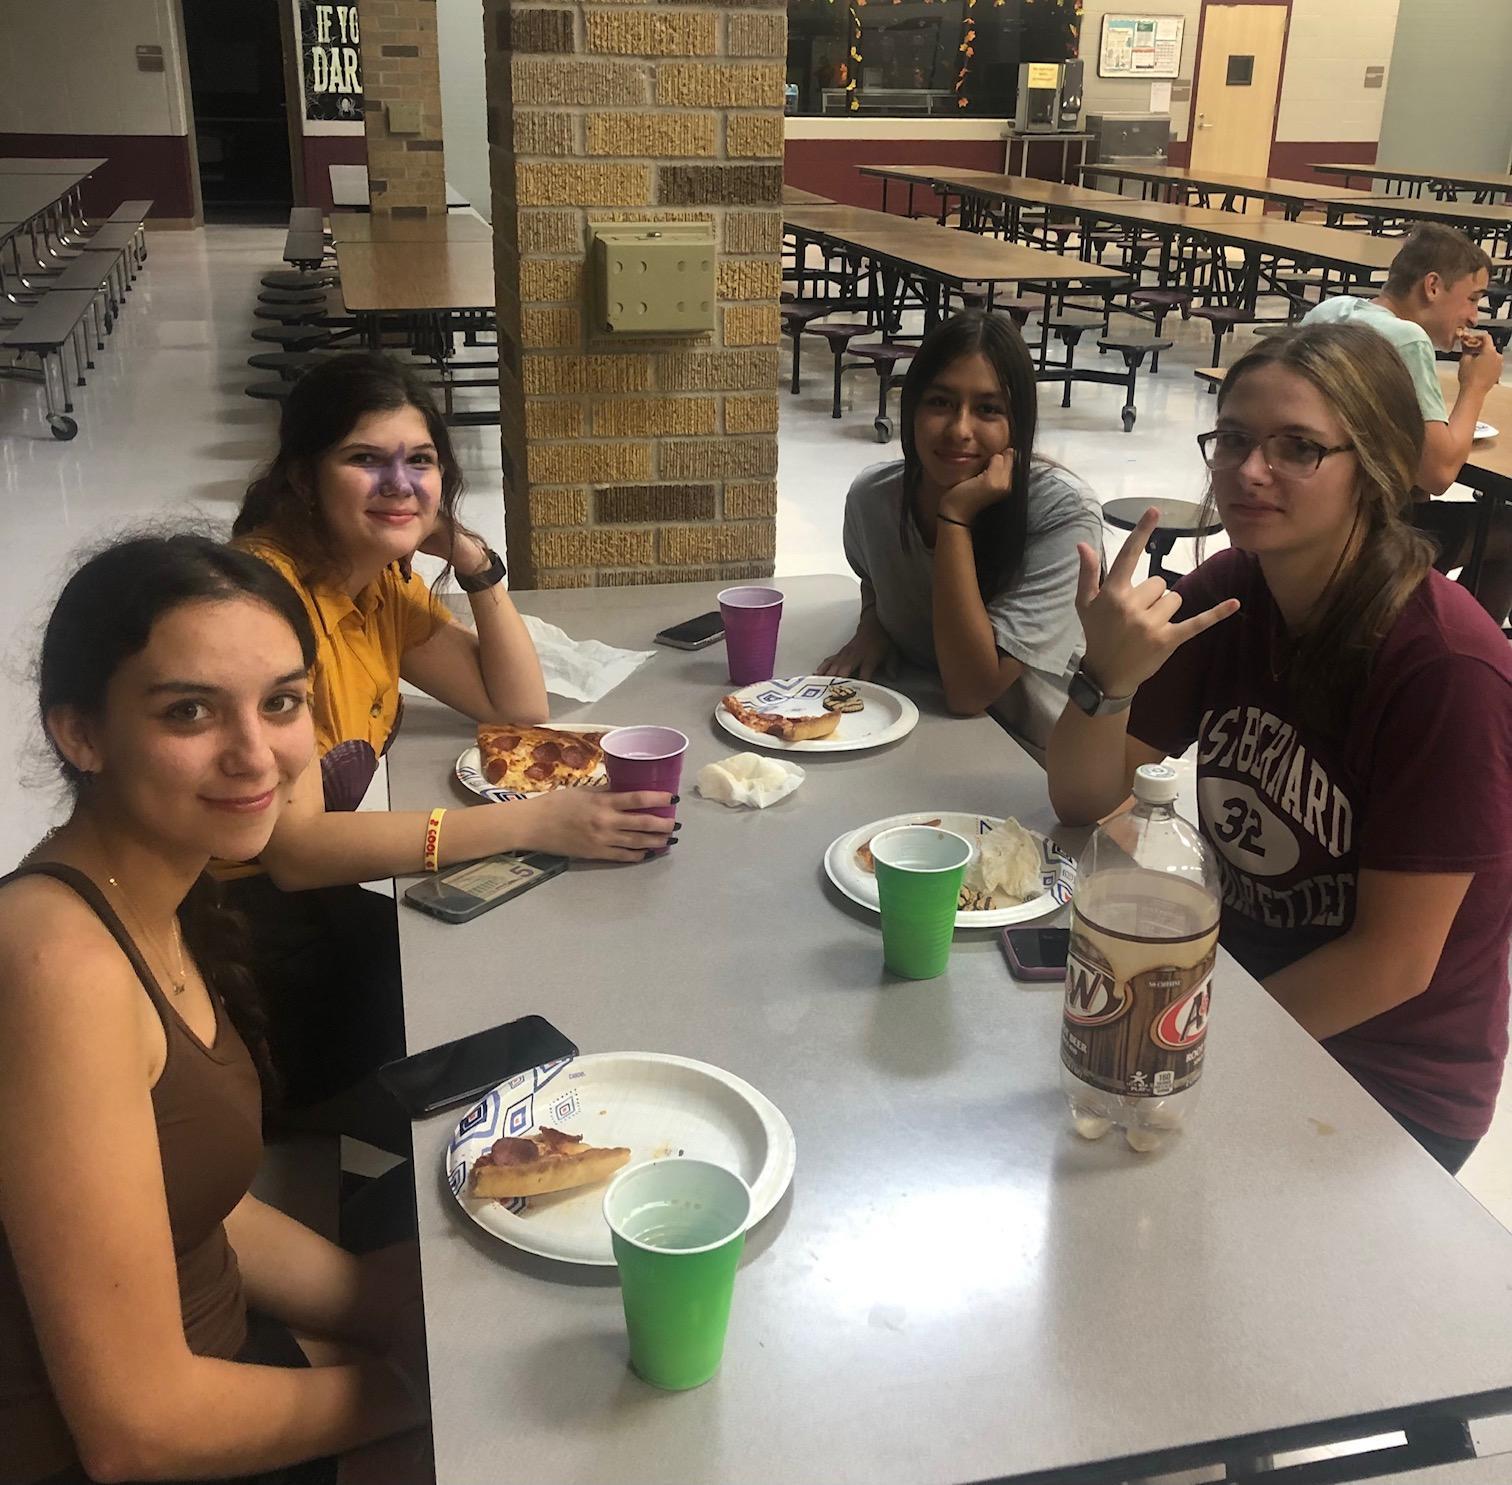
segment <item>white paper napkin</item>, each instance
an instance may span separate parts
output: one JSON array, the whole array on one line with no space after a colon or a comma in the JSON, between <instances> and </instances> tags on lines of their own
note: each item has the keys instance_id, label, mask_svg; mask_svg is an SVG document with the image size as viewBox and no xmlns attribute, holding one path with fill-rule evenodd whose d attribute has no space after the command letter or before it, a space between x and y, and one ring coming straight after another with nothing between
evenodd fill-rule
<instances>
[{"instance_id":1,"label":"white paper napkin","mask_svg":"<svg viewBox=\"0 0 1512 1485\"><path fill-rule=\"evenodd\" d=\"M589 703L598 701L619 685L654 655L654 651L634 651L615 648L595 640L575 640L558 627L526 613L523 618L541 663L548 691L563 697Z\"/></svg>"},{"instance_id":2,"label":"white paper napkin","mask_svg":"<svg viewBox=\"0 0 1512 1485\"><path fill-rule=\"evenodd\" d=\"M796 765L750 752L745 752L706 766L699 771L696 780L697 789L702 796L730 807L764 808L781 800L796 790L806 777L804 771Z\"/></svg>"}]
</instances>

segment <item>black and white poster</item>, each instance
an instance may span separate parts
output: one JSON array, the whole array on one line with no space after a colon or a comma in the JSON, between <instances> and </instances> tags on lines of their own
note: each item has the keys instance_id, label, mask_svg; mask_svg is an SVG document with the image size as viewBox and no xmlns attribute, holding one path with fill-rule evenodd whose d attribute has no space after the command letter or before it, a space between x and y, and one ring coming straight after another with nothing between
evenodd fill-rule
<instances>
[{"instance_id":1,"label":"black and white poster","mask_svg":"<svg viewBox=\"0 0 1512 1485\"><path fill-rule=\"evenodd\" d=\"M326 0L299 0L305 118L311 121L362 121L362 87L357 4Z\"/></svg>"}]
</instances>

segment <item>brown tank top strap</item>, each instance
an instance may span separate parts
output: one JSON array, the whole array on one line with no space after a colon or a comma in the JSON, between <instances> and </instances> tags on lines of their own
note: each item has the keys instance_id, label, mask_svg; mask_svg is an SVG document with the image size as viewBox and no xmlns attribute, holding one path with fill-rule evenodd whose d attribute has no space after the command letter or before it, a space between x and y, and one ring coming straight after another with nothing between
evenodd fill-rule
<instances>
[{"instance_id":1,"label":"brown tank top strap","mask_svg":"<svg viewBox=\"0 0 1512 1485\"><path fill-rule=\"evenodd\" d=\"M69 887L91 908L118 943L167 1026L171 1026L178 1017L168 1014L172 1009L134 939L98 885L85 872L64 863L43 861L23 865L0 879L0 888L24 876L47 876Z\"/></svg>"}]
</instances>

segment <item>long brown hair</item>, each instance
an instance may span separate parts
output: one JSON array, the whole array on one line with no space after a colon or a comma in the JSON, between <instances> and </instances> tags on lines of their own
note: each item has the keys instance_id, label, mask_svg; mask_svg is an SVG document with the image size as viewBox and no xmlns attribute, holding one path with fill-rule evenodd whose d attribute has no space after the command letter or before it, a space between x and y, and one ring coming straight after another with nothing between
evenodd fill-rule
<instances>
[{"instance_id":1,"label":"long brown hair","mask_svg":"<svg viewBox=\"0 0 1512 1485\"><path fill-rule=\"evenodd\" d=\"M979 592L985 604L1009 586L1017 574L1026 548L1029 488L1035 462L1034 447L1037 419L1037 390L1032 359L1015 324L1006 315L973 309L959 312L926 335L909 366L901 393L899 427L904 463L903 537L909 541L913 502L924 470L916 448L914 427L920 401L935 379L958 360L977 354L984 356L998 378L1007 405L1013 457L1011 495L981 511L972 524L974 557Z\"/></svg>"},{"instance_id":2,"label":"long brown hair","mask_svg":"<svg viewBox=\"0 0 1512 1485\"><path fill-rule=\"evenodd\" d=\"M413 407L425 418L441 471L442 485L438 519L454 521L463 486L463 475L443 417L425 383L407 367L380 353L352 353L332 357L300 377L282 408L277 453L250 484L233 525L233 537L269 540L292 556L302 577L315 582L345 579L347 563L335 544L314 489L318 459L345 439L360 420L371 414Z\"/></svg>"},{"instance_id":3,"label":"long brown hair","mask_svg":"<svg viewBox=\"0 0 1512 1485\"><path fill-rule=\"evenodd\" d=\"M1344 427L1358 465L1356 527L1351 546L1294 645L1284 678L1306 721L1331 732L1341 731L1368 677L1379 646L1431 566L1433 547L1407 520L1424 441L1423 419L1411 379L1393 345L1372 329L1328 323L1260 340L1231 368L1219 392L1219 412L1235 386L1255 369L1278 365L1303 378L1320 393ZM1203 524L1211 523L1217 509L1211 479L1203 502Z\"/></svg>"}]
</instances>

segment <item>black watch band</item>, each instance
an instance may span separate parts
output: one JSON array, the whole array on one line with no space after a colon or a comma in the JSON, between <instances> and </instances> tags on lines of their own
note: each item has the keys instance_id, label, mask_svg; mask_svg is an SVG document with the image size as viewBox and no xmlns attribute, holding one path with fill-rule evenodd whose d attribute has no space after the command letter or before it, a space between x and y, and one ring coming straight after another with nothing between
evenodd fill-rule
<instances>
[{"instance_id":1,"label":"black watch band","mask_svg":"<svg viewBox=\"0 0 1512 1485\"><path fill-rule=\"evenodd\" d=\"M506 576L506 567L501 557L491 549L487 549L491 564L483 572L473 575L456 574L458 586L464 594L473 594L484 591L502 582Z\"/></svg>"}]
</instances>

